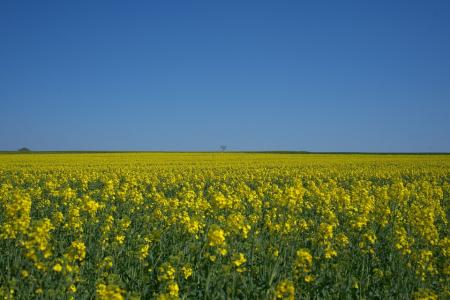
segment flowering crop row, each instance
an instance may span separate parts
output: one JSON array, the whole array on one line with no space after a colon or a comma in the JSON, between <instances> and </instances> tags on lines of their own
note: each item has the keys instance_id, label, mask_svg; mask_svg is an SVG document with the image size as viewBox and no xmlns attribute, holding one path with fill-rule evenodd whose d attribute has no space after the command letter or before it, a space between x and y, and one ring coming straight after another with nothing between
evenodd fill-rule
<instances>
[{"instance_id":1,"label":"flowering crop row","mask_svg":"<svg viewBox=\"0 0 450 300\"><path fill-rule=\"evenodd\" d=\"M450 214L450 155L326 155L207 153L98 153L94 154L2 154L0 159L0 297L7 299L152 299L202 298L207 299L243 298L248 299L369 298L437 299L450 297L450 239L448 221Z\"/></svg>"}]
</instances>

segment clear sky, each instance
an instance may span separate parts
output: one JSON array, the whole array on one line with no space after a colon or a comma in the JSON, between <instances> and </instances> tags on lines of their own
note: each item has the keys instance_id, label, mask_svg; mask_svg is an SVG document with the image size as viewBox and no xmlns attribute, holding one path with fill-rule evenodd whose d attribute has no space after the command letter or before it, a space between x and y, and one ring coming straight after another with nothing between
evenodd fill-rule
<instances>
[{"instance_id":1,"label":"clear sky","mask_svg":"<svg viewBox=\"0 0 450 300\"><path fill-rule=\"evenodd\" d=\"M244 1L170 1L21 1L5 0L0 2L0 150L13 150L25 146L35 150L218 150L220 144L226 144L230 150L387 151L450 151L450 0L394 1Z\"/></svg>"}]
</instances>

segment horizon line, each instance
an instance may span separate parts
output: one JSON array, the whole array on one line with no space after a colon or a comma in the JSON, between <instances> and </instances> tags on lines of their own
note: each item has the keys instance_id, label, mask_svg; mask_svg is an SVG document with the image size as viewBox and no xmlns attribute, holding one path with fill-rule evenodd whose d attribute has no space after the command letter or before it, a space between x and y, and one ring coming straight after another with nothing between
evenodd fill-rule
<instances>
[{"instance_id":1,"label":"horizon line","mask_svg":"<svg viewBox=\"0 0 450 300\"><path fill-rule=\"evenodd\" d=\"M221 154L230 153L234 153L277 154L377 154L410 155L450 155L450 152L441 151L437 152L409 151L394 151L390 152L386 151L317 151L295 150L227 150L223 151L219 150L30 150L26 151L14 150L0 150L0 154L48 154L52 153L57 154L69 154L71 153L78 154L87 153L85 154L104 153L223 153Z\"/></svg>"}]
</instances>

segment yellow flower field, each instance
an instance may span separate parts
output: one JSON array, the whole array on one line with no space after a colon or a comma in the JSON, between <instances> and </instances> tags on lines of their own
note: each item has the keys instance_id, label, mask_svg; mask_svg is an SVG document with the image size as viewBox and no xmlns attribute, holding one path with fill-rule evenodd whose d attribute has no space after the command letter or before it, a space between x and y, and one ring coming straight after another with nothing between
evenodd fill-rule
<instances>
[{"instance_id":1,"label":"yellow flower field","mask_svg":"<svg viewBox=\"0 0 450 300\"><path fill-rule=\"evenodd\" d=\"M450 155L355 155L215 153L108 153L32 154L0 154L0 297L7 299L227 299L231 298L246 299L448 299L450 295L450 239L448 219L450 215Z\"/></svg>"}]
</instances>

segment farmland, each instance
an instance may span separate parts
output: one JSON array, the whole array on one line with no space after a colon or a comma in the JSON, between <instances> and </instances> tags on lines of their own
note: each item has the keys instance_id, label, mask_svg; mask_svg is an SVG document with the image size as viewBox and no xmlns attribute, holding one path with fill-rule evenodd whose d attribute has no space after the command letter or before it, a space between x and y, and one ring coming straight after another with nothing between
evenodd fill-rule
<instances>
[{"instance_id":1,"label":"farmland","mask_svg":"<svg viewBox=\"0 0 450 300\"><path fill-rule=\"evenodd\" d=\"M0 154L0 296L6 299L179 299L317 299L363 299L445 299L450 297L450 238L448 220L450 216L450 155L382 155L207 153L107 153L31 154Z\"/></svg>"}]
</instances>

